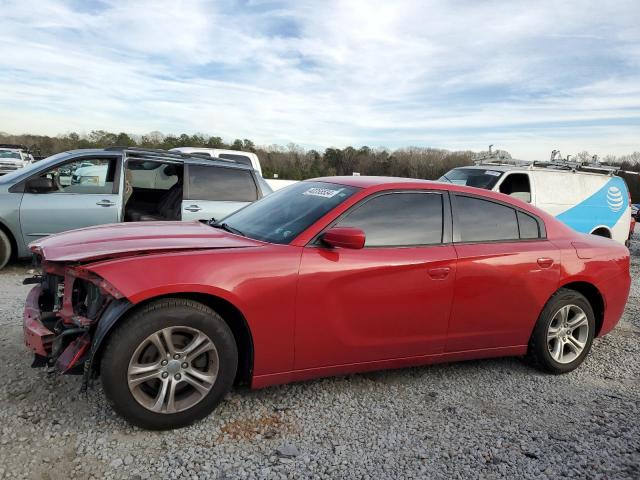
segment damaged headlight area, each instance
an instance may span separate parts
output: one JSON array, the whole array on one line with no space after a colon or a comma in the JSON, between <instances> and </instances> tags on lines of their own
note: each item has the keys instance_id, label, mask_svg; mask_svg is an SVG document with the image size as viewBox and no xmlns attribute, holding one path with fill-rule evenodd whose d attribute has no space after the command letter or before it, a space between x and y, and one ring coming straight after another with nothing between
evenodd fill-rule
<instances>
[{"instance_id":1,"label":"damaged headlight area","mask_svg":"<svg viewBox=\"0 0 640 480\"><path fill-rule=\"evenodd\" d=\"M36 284L28 295L25 307L23 324L26 345L36 354L32 367L47 366L60 372L78 374L87 373L83 367L90 356L92 341L98 323L104 312L113 301L123 296L105 280L81 266L72 266L45 262L41 265L37 265L33 276L24 280L24 284Z\"/></svg>"}]
</instances>

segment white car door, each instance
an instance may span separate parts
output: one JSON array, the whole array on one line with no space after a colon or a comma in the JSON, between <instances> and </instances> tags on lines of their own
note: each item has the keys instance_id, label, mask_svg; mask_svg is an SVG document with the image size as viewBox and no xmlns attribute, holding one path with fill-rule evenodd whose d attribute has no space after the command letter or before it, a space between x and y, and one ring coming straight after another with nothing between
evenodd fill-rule
<instances>
[{"instance_id":1,"label":"white car door","mask_svg":"<svg viewBox=\"0 0 640 480\"><path fill-rule=\"evenodd\" d=\"M258 199L258 190L252 174L250 170L202 164L187 164L186 168L185 183L186 188L182 205L182 220L209 220L214 219L218 221L248 204Z\"/></svg>"}]
</instances>

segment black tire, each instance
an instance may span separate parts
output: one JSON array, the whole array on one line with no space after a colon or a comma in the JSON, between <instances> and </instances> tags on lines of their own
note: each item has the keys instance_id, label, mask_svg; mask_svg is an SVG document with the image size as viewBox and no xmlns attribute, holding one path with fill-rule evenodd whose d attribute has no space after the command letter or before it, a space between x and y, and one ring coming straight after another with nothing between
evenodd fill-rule
<instances>
[{"instance_id":1,"label":"black tire","mask_svg":"<svg viewBox=\"0 0 640 480\"><path fill-rule=\"evenodd\" d=\"M115 411L131 423L143 428L153 430L164 430L184 427L206 416L213 411L233 385L237 370L238 354L234 336L225 321L212 309L198 302L185 299L173 299L169 298L151 302L122 321L108 339L101 361L101 379L105 394ZM150 410L137 401L128 385L128 373L129 363L139 346L151 335L167 327L187 327L198 330L208 336L215 346L218 358L217 376L209 392L197 403L189 408L175 413L159 413Z\"/></svg>"},{"instance_id":2,"label":"black tire","mask_svg":"<svg viewBox=\"0 0 640 480\"><path fill-rule=\"evenodd\" d=\"M537 321L530 339L527 357L530 363L537 368L548 373L557 374L567 373L577 368L584 360L590 350L593 341L595 330L595 316L591 304L582 294L573 290L562 288L557 291L546 304ZM583 311L587 318L588 331L582 352L573 360L567 363L560 363L553 358L550 350L548 336L549 328L556 315L562 308L570 305L578 307Z\"/></svg>"},{"instance_id":3,"label":"black tire","mask_svg":"<svg viewBox=\"0 0 640 480\"><path fill-rule=\"evenodd\" d=\"M4 268L7 264L11 258L12 252L12 245L10 239L4 231L0 230L0 269Z\"/></svg>"}]
</instances>

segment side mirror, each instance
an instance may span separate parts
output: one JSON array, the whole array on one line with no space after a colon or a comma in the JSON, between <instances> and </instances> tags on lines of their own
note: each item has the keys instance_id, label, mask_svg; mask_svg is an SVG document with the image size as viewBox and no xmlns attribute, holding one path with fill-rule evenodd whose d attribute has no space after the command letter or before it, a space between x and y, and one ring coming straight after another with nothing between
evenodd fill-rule
<instances>
[{"instance_id":1,"label":"side mirror","mask_svg":"<svg viewBox=\"0 0 640 480\"><path fill-rule=\"evenodd\" d=\"M47 177L37 177L31 179L27 182L26 187L27 191L31 193L45 193L50 192L56 189L54 183L52 179Z\"/></svg>"},{"instance_id":2,"label":"side mirror","mask_svg":"<svg viewBox=\"0 0 640 480\"><path fill-rule=\"evenodd\" d=\"M332 247L337 247L353 249L362 249L365 244L365 233L361 229L349 227L333 227L324 233L321 238L323 242Z\"/></svg>"}]
</instances>

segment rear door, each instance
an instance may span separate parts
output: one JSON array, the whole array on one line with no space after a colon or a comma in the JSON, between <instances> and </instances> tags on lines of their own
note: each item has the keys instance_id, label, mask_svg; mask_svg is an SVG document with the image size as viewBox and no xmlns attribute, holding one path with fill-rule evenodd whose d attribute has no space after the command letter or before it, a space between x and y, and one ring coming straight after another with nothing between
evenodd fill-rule
<instances>
[{"instance_id":1,"label":"rear door","mask_svg":"<svg viewBox=\"0 0 640 480\"><path fill-rule=\"evenodd\" d=\"M27 180L20 207L20 222L24 240L26 244L40 237L73 229L102 224L121 222L122 201L119 185L121 161L121 156L98 155L82 157L60 164L37 175L53 179L54 189L44 192L30 191Z\"/></svg>"},{"instance_id":2,"label":"rear door","mask_svg":"<svg viewBox=\"0 0 640 480\"><path fill-rule=\"evenodd\" d=\"M526 345L535 323L544 305L556 289L560 276L560 254L554 245L546 239L544 224L541 219L505 204L480 197L464 194L452 194L454 243L458 258L455 290L450 324L445 351L454 352Z\"/></svg>"},{"instance_id":3,"label":"rear door","mask_svg":"<svg viewBox=\"0 0 640 480\"><path fill-rule=\"evenodd\" d=\"M198 164L186 164L186 187L185 196L182 205L182 220L209 220L213 218L219 220L254 201L259 198L259 192L251 170L228 168L214 165Z\"/></svg>"},{"instance_id":4,"label":"rear door","mask_svg":"<svg viewBox=\"0 0 640 480\"><path fill-rule=\"evenodd\" d=\"M444 346L455 279L455 251L450 241L450 226L447 193L405 191L380 194L369 197L342 216L334 225L360 228L365 232L366 241L364 249L328 248L317 241L307 246L303 250L298 284L295 369L306 369L421 356L440 353Z\"/></svg>"}]
</instances>

